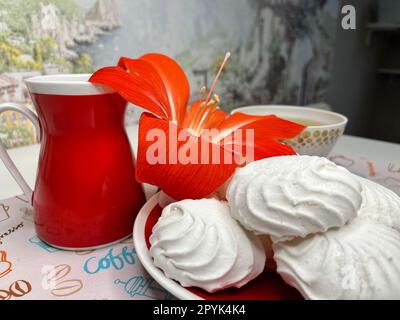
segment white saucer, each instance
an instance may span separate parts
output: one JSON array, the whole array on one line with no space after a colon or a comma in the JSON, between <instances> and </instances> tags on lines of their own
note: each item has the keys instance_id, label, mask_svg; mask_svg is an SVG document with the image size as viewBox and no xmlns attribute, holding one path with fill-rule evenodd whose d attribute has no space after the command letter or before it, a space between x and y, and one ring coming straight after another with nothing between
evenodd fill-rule
<instances>
[{"instance_id":1,"label":"white saucer","mask_svg":"<svg viewBox=\"0 0 400 320\"><path fill-rule=\"evenodd\" d=\"M153 208L157 206L160 192L158 192L149 199L139 212L136 218L133 230L133 241L138 258L146 270L154 279L160 285L176 297L183 300L204 300L201 297L191 292L183 287L177 282L166 277L162 271L153 265L153 261L146 244L145 233L145 228L147 219Z\"/></svg>"}]
</instances>

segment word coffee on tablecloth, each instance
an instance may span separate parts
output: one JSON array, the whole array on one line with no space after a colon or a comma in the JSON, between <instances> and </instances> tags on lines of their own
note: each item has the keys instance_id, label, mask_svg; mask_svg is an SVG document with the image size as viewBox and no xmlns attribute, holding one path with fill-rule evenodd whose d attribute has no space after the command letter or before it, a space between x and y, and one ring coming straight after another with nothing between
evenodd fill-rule
<instances>
[{"instance_id":1,"label":"word coffee on tablecloth","mask_svg":"<svg viewBox=\"0 0 400 320\"><path fill-rule=\"evenodd\" d=\"M146 272L138 260L131 238L118 244L106 248L87 251L65 251L54 248L41 241L35 234L33 219L33 210L22 196L6 200L0 200L0 300L7 299L137 299L173 299L172 295L157 284Z\"/></svg>"}]
</instances>

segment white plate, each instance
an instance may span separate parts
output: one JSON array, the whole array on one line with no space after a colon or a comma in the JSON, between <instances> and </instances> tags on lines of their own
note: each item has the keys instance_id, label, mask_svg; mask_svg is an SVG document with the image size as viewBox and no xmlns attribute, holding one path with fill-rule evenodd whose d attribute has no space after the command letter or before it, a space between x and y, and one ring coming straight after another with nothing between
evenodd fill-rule
<instances>
[{"instance_id":1,"label":"white plate","mask_svg":"<svg viewBox=\"0 0 400 320\"><path fill-rule=\"evenodd\" d=\"M178 283L166 277L161 270L154 266L153 261L146 244L145 233L145 227L147 219L154 207L158 204L159 192L158 192L149 199L139 212L136 218L133 230L133 241L138 258L148 273L165 289L177 298L185 300L204 300L200 296L196 295L183 287Z\"/></svg>"},{"instance_id":2,"label":"white plate","mask_svg":"<svg viewBox=\"0 0 400 320\"><path fill-rule=\"evenodd\" d=\"M160 203L164 205L170 203L163 193L159 192L151 197L145 205L141 209L135 221L133 232L133 240L138 258L148 273L165 289L177 298L185 300L202 300L206 299L215 300L217 299L222 300L268 300L297 299L301 298L300 293L285 283L280 276L275 273L265 272L253 281L239 289L232 288L224 290L211 294L204 292L204 296L200 289L193 288L193 291L183 287L177 282L166 277L162 271L154 266L152 258L147 247L145 235L146 227L146 223L153 209Z\"/></svg>"}]
</instances>

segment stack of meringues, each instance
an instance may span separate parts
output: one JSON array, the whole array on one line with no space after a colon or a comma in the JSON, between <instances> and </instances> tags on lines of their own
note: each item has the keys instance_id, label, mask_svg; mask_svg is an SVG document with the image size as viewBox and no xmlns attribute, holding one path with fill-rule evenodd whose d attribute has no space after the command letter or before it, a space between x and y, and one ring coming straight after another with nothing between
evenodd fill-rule
<instances>
[{"instance_id":1,"label":"stack of meringues","mask_svg":"<svg viewBox=\"0 0 400 320\"><path fill-rule=\"evenodd\" d=\"M298 289L306 299L400 299L400 198L388 189L355 175L325 158L305 156L285 156L265 159L251 163L237 171L230 182L226 194L227 202L214 199L188 200L173 203L164 208L162 215L153 230L151 252L155 263L168 277L178 281L184 286L196 286L212 292L230 287L240 287L258 276L262 271L267 256L271 255L277 266L277 271L288 284ZM268 247L262 251L261 238Z\"/></svg>"},{"instance_id":2,"label":"stack of meringues","mask_svg":"<svg viewBox=\"0 0 400 320\"><path fill-rule=\"evenodd\" d=\"M391 191L382 186L356 175L324 158L304 156L270 158L252 163L237 172L229 186L227 195L232 215L248 229L258 234L266 234L271 237L273 254L277 266L277 270L286 282L300 291L306 299L400 299L400 198Z\"/></svg>"}]
</instances>

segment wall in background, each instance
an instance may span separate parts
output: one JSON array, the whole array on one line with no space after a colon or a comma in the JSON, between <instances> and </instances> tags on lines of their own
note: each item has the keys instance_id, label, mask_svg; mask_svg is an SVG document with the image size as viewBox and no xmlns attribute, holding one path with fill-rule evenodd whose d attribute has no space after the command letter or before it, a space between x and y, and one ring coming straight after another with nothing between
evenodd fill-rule
<instances>
[{"instance_id":1,"label":"wall in background","mask_svg":"<svg viewBox=\"0 0 400 320\"><path fill-rule=\"evenodd\" d=\"M331 73L338 12L338 0L202 0L22 0L0 0L0 102L11 101L29 103L29 97L23 84L23 79L32 75L71 72L77 73L90 72L102 66L115 64L119 56L137 57L146 52L155 51L167 54L175 58L184 68L190 80L193 98L197 96L202 84L210 84L218 66L226 51L230 51L233 55L216 89L222 98L221 107L228 111L241 105L266 103L281 104L304 104L325 101ZM0 133L9 147L32 143L34 132L27 121L11 114L0 119ZM131 108L127 118L128 123L134 121L135 117Z\"/></svg>"},{"instance_id":2,"label":"wall in background","mask_svg":"<svg viewBox=\"0 0 400 320\"><path fill-rule=\"evenodd\" d=\"M335 48L333 70L330 85L327 96L327 101L334 110L344 114L349 118L349 123L345 133L375 139L400 143L400 110L399 106L400 96L400 33L382 31L369 33L368 24L378 22L379 10L379 0L341 0L340 5L350 4L355 7L357 15L357 30L343 30L338 23ZM398 75L383 75L379 73L379 68L387 68L391 70L398 70ZM391 12L391 16L397 16L400 22L400 11Z\"/></svg>"},{"instance_id":3,"label":"wall in background","mask_svg":"<svg viewBox=\"0 0 400 320\"><path fill-rule=\"evenodd\" d=\"M367 23L371 21L376 10L376 0L348 0L340 1L341 5L348 4L354 5L356 9L356 30L346 30L342 29L341 24L337 24L337 31L332 78L331 84L327 96L327 101L332 107L336 111L346 115L349 119L349 123L346 130L347 134L360 135L364 135L368 131L367 124L376 85L376 70L378 66L377 51L379 46L367 48L366 42L367 36Z\"/></svg>"}]
</instances>

